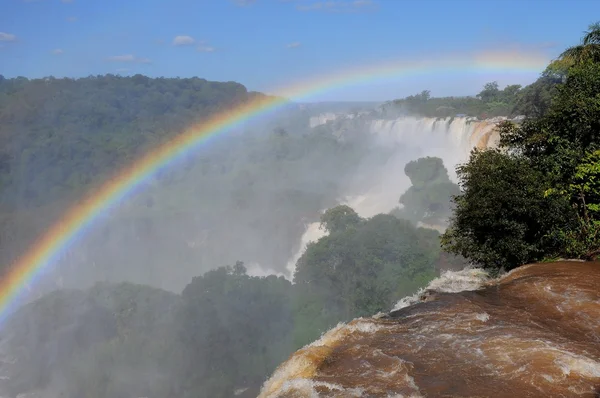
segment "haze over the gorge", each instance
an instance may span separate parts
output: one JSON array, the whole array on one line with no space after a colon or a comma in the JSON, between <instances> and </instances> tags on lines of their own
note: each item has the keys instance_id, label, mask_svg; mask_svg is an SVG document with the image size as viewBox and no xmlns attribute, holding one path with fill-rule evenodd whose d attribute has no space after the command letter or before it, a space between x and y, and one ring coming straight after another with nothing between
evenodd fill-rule
<instances>
[{"instance_id":1,"label":"haze over the gorge","mask_svg":"<svg viewBox=\"0 0 600 398\"><path fill-rule=\"evenodd\" d=\"M392 303L422 286L444 269L461 267L465 261L440 252L438 238L449 214L454 164L467 159L470 148L496 145L493 116L519 114L528 90L502 89L492 82L481 91L494 95L469 101L431 98L426 92L387 104L357 103L290 103L272 117L261 117L208 141L204 146L152 177L108 212L103 214L26 288L25 305L9 318L0 336L0 370L6 378L0 384L1 393L79 396L81 391L92 391L95 397L139 395L147 396L168 391L178 394L229 396L231 391L243 390L255 395L267 375L295 349L311 341L338 322L388 309ZM127 166L132 157L178 134L171 124L183 129L216 110L261 96L236 83L216 83L198 79L178 80L107 76L76 80L3 80L5 133L3 258L16 259L58 216L117 170ZM371 273L339 283L335 273L323 275L319 263L339 260L346 275L358 275L376 264ZM353 229L345 231L335 219L348 216ZM148 118L148 110L166 108L171 111ZM35 102L38 106L22 110L21 102ZM12 150L24 151L19 159L8 156ZM289 278L254 278L271 273ZM92 91L96 96L94 107L86 99ZM307 251L306 243L319 240L319 244ZM453 105L440 111L437 101ZM129 106L119 106L126 92ZM147 375L154 375L155 382L145 383ZM208 368L205 357L216 357Z\"/></svg>"},{"instance_id":2,"label":"haze over the gorge","mask_svg":"<svg viewBox=\"0 0 600 398\"><path fill-rule=\"evenodd\" d=\"M144 283L178 292L195 276L209 269L243 259L249 268L249 272L256 275L281 274L291 280L294 264L308 241L317 239L323 233L315 223L323 210L338 203L347 203L364 217L388 212L398 206L398 199L411 184L404 174L405 164L419 157L436 156L442 158L452 177L454 166L466 159L471 148L492 146L496 143L492 131L495 122L469 120L465 117L440 120L410 116L387 119L374 112L347 120L342 113L339 121L310 128L306 117L283 129L252 125L244 132L220 138L211 148L187 160L180 170L167 171L160 181L153 182L151 187L125 203L95 226L89 234L74 245L56 267L60 286L84 286L99 280ZM167 262L177 264L177 268L163 267Z\"/></svg>"}]
</instances>

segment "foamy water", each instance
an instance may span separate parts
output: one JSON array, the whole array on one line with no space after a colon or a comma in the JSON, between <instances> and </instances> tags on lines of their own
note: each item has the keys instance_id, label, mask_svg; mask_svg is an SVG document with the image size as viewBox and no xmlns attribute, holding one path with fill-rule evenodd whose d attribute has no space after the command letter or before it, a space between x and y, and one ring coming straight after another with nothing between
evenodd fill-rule
<instances>
[{"instance_id":1,"label":"foamy water","mask_svg":"<svg viewBox=\"0 0 600 398\"><path fill-rule=\"evenodd\" d=\"M450 293L455 293L463 291L470 291L477 290L483 287L490 279L489 273L480 268L471 268L469 267L459 271L444 271L441 276L431 281L426 287L422 288L416 293L410 296L403 298L397 302L392 311L398 310L414 304L422 300L423 295L427 292Z\"/></svg>"},{"instance_id":2,"label":"foamy water","mask_svg":"<svg viewBox=\"0 0 600 398\"><path fill-rule=\"evenodd\" d=\"M401 300L391 313L340 324L326 333L317 341L294 353L263 386L259 397L333 397L356 396L364 397L479 396L512 397L563 396L597 396L600 381L600 262L570 262L565 261L523 267L492 280L486 272L476 269L445 273L412 298Z\"/></svg>"},{"instance_id":3,"label":"foamy water","mask_svg":"<svg viewBox=\"0 0 600 398\"><path fill-rule=\"evenodd\" d=\"M500 119L477 121L470 118L451 118L445 119L405 117L394 119L377 119L365 121L367 133L374 136L376 144L386 148L397 148L391 156L378 168L374 168L369 176L362 175L359 183L351 187L344 197L340 198L339 203L349 205L362 217L368 218L381 213L387 213L399 205L399 198L410 186L410 182L404 173L404 167L408 162L424 156L434 156L442 159L451 179L456 182L455 166L467 160L471 149L475 147L484 148L497 146L498 138L494 128ZM287 263L286 268L292 277L294 272L296 263L310 242L316 241L326 234L319 227L319 222L307 224L296 250ZM327 113L311 119L311 128L341 118L349 118L350 115L336 115L332 113ZM358 118L357 124L362 120Z\"/></svg>"}]
</instances>

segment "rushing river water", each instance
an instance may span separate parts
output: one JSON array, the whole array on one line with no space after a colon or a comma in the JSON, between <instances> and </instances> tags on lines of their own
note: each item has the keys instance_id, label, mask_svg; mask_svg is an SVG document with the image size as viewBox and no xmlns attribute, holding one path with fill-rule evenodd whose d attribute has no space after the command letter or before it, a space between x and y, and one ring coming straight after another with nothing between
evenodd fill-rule
<instances>
[{"instance_id":1,"label":"rushing river water","mask_svg":"<svg viewBox=\"0 0 600 398\"><path fill-rule=\"evenodd\" d=\"M600 396L600 262L581 262L565 261L524 266L496 280L481 279L481 286L468 285L471 290L449 293L441 289L425 292L418 303L406 306L380 317L358 319L330 330L320 340L294 353L264 385L260 397L423 397L543 397Z\"/></svg>"}]
</instances>

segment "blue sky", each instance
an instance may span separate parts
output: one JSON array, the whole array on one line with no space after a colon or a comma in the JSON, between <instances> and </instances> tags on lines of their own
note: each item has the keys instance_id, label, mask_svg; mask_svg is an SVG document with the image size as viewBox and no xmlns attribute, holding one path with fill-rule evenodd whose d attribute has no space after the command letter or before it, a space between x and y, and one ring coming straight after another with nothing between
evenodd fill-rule
<instances>
[{"instance_id":1,"label":"blue sky","mask_svg":"<svg viewBox=\"0 0 600 398\"><path fill-rule=\"evenodd\" d=\"M576 44L589 23L600 17L600 2L592 0L507 0L503 1L483 0L323 0L15 0L0 0L0 73L7 77L82 76L111 73L126 75L140 73L151 76L197 76L212 80L241 82L252 90L264 91L304 78L351 68L356 65L375 64L396 58L433 59L448 52L516 48L523 52L538 51L554 57L567 46ZM525 84L535 79L536 73L503 76L466 74L433 75L384 81L377 84L350 86L324 93L313 100L386 100L428 89L435 95L459 95L476 94L485 81L498 80L500 84L517 83Z\"/></svg>"}]
</instances>

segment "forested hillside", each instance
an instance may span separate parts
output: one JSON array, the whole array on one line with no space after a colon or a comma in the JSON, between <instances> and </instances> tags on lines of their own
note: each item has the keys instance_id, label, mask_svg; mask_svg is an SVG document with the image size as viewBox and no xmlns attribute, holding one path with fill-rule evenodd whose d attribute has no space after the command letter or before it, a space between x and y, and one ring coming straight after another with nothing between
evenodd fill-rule
<instances>
[{"instance_id":1,"label":"forested hillside","mask_svg":"<svg viewBox=\"0 0 600 398\"><path fill-rule=\"evenodd\" d=\"M107 228L97 224L96 233L81 255L94 257L94 250L101 252L97 269L120 268L130 275L151 275L150 269L164 269L164 262L178 261L180 269L199 267L195 274L212 268L215 261L233 262L239 257L250 258L268 267L281 266L289 256L306 219L317 217L320 210L335 203L334 199L367 148L359 142L340 143L328 132L306 130L307 115L302 111L290 111L242 134L233 133L225 140L212 140L210 149L194 154L182 165L163 171L145 191L128 202ZM5 266L26 250L36 237L82 196L145 153L210 115L263 94L248 92L239 82L212 82L197 78L182 79L164 78L153 79L139 75L128 77L107 75L78 79L0 79L0 263ZM171 282L163 274L141 281L148 283L163 279L166 287L180 289L184 281L174 276ZM161 244L160 255L148 257L139 240L149 245ZM273 234L279 239L268 251L258 249ZM240 241L236 255L225 242ZM115 241L115 253L105 247ZM130 263L128 270L115 264ZM124 244L132 249L124 252ZM127 277L122 272L117 279Z\"/></svg>"},{"instance_id":2,"label":"forested hillside","mask_svg":"<svg viewBox=\"0 0 600 398\"><path fill-rule=\"evenodd\" d=\"M185 128L217 111L227 109L261 94L248 92L244 86L235 82L219 83L197 78L181 79L152 79L139 75L128 77L108 75L76 79L60 79L50 78L29 80L25 78L6 79L0 76L0 235L1 261L5 263L24 250L27 244L82 195L151 148L173 137Z\"/></svg>"},{"instance_id":3,"label":"forested hillside","mask_svg":"<svg viewBox=\"0 0 600 398\"><path fill-rule=\"evenodd\" d=\"M29 80L24 78L8 79L0 78L0 110L1 168L3 187L3 202L17 203L21 206L44 204L61 198L73 192L78 193L105 178L113 171L127 164L149 149L173 137L187 127L220 110L224 110L262 94L249 92L243 85L233 82L211 82L197 78L182 79L150 78L140 75L129 77L107 75L77 79L58 79L52 78Z\"/></svg>"},{"instance_id":4,"label":"forested hillside","mask_svg":"<svg viewBox=\"0 0 600 398\"><path fill-rule=\"evenodd\" d=\"M556 85L561 82L561 77L547 71L537 81L525 87L518 85L509 85L501 90L497 82L488 82L476 96L460 97L431 97L429 90L425 90L418 94L388 102L383 106L387 113L401 113L431 117L453 117L457 115L463 115L475 117L482 119L491 118L499 116L511 117L518 116L538 116L545 112L548 107Z\"/></svg>"},{"instance_id":5,"label":"forested hillside","mask_svg":"<svg viewBox=\"0 0 600 398\"><path fill-rule=\"evenodd\" d=\"M181 285L179 270L193 266L196 278L184 280L181 294L132 283L96 283L90 288L55 291L17 311L0 332L0 371L5 378L0 383L0 394L15 395L26 392L38 396L129 398L133 396L208 397L255 396L266 376L292 352L341 321L389 309L399 298L414 292L438 274L440 267L460 267L462 261L440 252L438 232L414 226L426 217L447 217L448 197L456 185L437 187L450 181L441 159L426 158L407 165L406 174L415 180L411 196L425 195L427 204L404 199L412 220L384 214L364 219L348 206L333 207L320 218L329 235L310 245L297 264L294 284L281 277L252 277L242 261L230 261L235 249L245 249L283 267L292 249L280 242L293 242L321 209L336 205L337 196L372 148L360 133L340 142L325 126L310 130L299 127L301 115L295 117L269 124L266 130L233 135L161 175L144 190L116 211L109 224L98 223L90 238L108 241L94 260L94 267L119 270L119 276L147 277L148 284L176 280ZM29 241L89 189L148 149L209 114L253 97L239 84L209 82L199 79L153 79L106 76L83 79L2 80L2 127L6 165L3 170L2 201L3 208L2 247L5 258L27 248ZM75 269L61 268L64 278L89 265L84 257L77 260ZM267 233L280 239L262 243ZM385 162L385 151L378 153L379 162ZM162 250L147 249L158 241Z\"/></svg>"},{"instance_id":6,"label":"forested hillside","mask_svg":"<svg viewBox=\"0 0 600 398\"><path fill-rule=\"evenodd\" d=\"M508 270L530 262L560 258L594 259L600 254L600 146L600 104L598 100L600 92L600 24L591 24L580 45L566 49L559 58L550 64L541 79L551 79L558 82L551 91L551 96L540 95L528 106L536 113L521 124L505 121L499 125L501 148L493 150L474 151L468 162L457 169L462 192L455 200L456 208L449 227L441 241L446 250L464 256L476 264L494 270Z\"/></svg>"},{"instance_id":7,"label":"forested hillside","mask_svg":"<svg viewBox=\"0 0 600 398\"><path fill-rule=\"evenodd\" d=\"M388 310L400 298L414 292L437 275L440 264L446 261L440 250L438 231L414 227L410 222L383 214L364 220L346 205L331 208L322 217L322 225L330 234L310 245L297 264L294 284L281 277L250 277L243 262L212 270L193 279L179 295L142 285L99 283L87 291L75 290L56 291L24 307L5 324L0 334L0 371L7 377L0 381L0 394L32 393L34 397L64 397L125 398L139 396L227 398L239 393L246 397L255 397L264 379L291 353L341 321Z\"/></svg>"}]
</instances>

